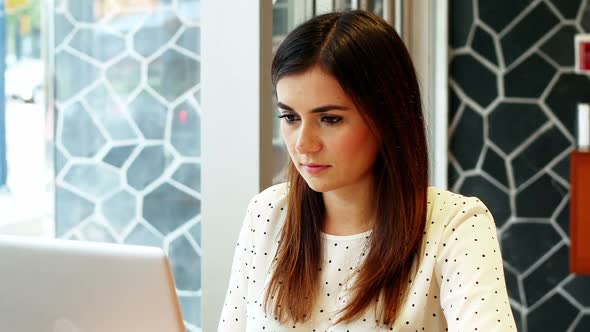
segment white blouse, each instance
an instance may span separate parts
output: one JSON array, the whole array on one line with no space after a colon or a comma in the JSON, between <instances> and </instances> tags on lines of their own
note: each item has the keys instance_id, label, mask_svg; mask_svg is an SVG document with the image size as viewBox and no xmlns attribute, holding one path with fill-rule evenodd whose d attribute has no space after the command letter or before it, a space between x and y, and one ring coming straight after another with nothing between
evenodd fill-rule
<instances>
[{"instance_id":1,"label":"white blouse","mask_svg":"<svg viewBox=\"0 0 590 332\"><path fill-rule=\"evenodd\" d=\"M493 217L478 198L463 196L435 188L429 188L427 220L423 239L418 258L414 262L414 273L407 298L393 327L392 331L461 331L508 332L516 330L506 289L501 256ZM336 332L379 331L390 330L377 327L374 310L368 309L362 318L347 324L343 323L335 324L336 314L346 300L349 277L366 255L366 245L372 231L348 236L338 236L323 234L325 255L322 268L320 296L307 321L295 324L289 323L281 325L272 314L265 314L263 301L271 270L271 264L277 249L277 241L284 222L287 208L286 183L271 187L256 196L250 202L237 244L227 293L219 324L218 331L332 331Z\"/></svg>"}]
</instances>

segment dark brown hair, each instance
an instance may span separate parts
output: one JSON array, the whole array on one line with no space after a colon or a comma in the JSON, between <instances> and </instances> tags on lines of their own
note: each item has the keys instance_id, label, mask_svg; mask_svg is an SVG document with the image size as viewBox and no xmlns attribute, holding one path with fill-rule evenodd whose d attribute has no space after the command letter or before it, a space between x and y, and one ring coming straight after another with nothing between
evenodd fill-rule
<instances>
[{"instance_id":1,"label":"dark brown hair","mask_svg":"<svg viewBox=\"0 0 590 332\"><path fill-rule=\"evenodd\" d=\"M427 210L428 160L424 125L419 88L414 68L407 50L394 29L381 18L364 11L341 12L316 16L294 29L279 46L273 60L271 73L274 87L283 76L304 72L317 64L337 79L344 90L353 100L381 144L379 154L374 166L376 190L375 220L366 258L354 279L351 298L340 313L338 322L354 321L372 307L380 325L392 325L395 320L406 297L412 274L412 265L422 240ZM266 310L282 321L291 320L295 322L305 321L309 316L319 294L323 247L321 232L325 214L322 194L312 190L291 163L289 167L288 211L273 266L273 273L266 294Z\"/></svg>"}]
</instances>

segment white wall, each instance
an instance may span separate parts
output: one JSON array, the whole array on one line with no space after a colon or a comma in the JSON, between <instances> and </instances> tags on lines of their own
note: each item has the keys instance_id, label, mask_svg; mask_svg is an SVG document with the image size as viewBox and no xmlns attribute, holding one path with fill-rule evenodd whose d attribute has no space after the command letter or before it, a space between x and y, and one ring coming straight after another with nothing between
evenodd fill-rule
<instances>
[{"instance_id":1,"label":"white wall","mask_svg":"<svg viewBox=\"0 0 590 332\"><path fill-rule=\"evenodd\" d=\"M203 118L202 123L202 248L202 303L203 331L215 331L225 295L235 243L250 197L271 184L271 143L272 139L271 90L270 78L272 6L272 1L206 0L202 3L201 48L202 52L201 73Z\"/></svg>"},{"instance_id":2,"label":"white wall","mask_svg":"<svg viewBox=\"0 0 590 332\"><path fill-rule=\"evenodd\" d=\"M408 48L417 71L422 95L423 107L427 128L427 136L429 144L430 172L430 184L442 188L447 188L448 139L447 135L448 129L448 54L448 0L405 0L403 4L403 38Z\"/></svg>"}]
</instances>

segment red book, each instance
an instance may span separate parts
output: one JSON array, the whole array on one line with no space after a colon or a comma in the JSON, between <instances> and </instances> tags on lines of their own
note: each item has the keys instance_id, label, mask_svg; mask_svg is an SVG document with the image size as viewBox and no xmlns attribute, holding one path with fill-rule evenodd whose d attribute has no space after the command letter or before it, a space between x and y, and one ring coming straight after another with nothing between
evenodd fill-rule
<instances>
[{"instance_id":1,"label":"red book","mask_svg":"<svg viewBox=\"0 0 590 332\"><path fill-rule=\"evenodd\" d=\"M571 171L570 178L571 193L570 204L570 239L571 243L570 250L570 271L575 274L590 275L590 151L574 151L571 155L570 167Z\"/></svg>"}]
</instances>

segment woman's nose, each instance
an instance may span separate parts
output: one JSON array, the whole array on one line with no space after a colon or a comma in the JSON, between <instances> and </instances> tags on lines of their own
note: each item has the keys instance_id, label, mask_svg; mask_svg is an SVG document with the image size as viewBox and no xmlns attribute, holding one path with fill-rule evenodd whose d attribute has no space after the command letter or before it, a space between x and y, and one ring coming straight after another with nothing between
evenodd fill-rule
<instances>
[{"instance_id":1,"label":"woman's nose","mask_svg":"<svg viewBox=\"0 0 590 332\"><path fill-rule=\"evenodd\" d=\"M312 126L303 124L299 129L299 130L295 147L298 153L303 154L318 152L322 146L321 141L316 131Z\"/></svg>"}]
</instances>

